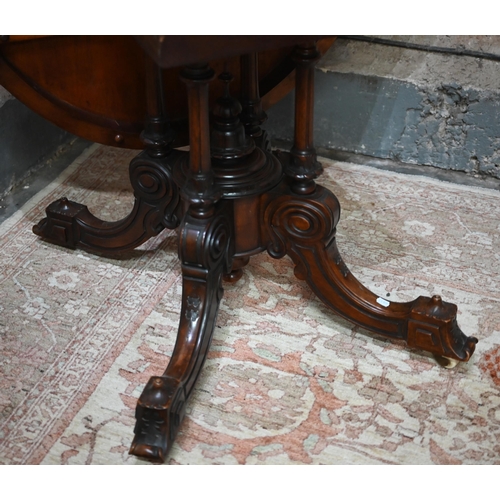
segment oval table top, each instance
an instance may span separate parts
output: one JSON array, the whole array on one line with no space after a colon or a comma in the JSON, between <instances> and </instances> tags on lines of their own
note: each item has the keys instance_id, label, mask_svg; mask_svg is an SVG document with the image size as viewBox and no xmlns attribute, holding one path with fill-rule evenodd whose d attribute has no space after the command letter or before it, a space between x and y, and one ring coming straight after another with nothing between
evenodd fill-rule
<instances>
[{"instance_id":1,"label":"oval table top","mask_svg":"<svg viewBox=\"0 0 500 500\"><path fill-rule=\"evenodd\" d=\"M240 54L257 51L259 55L260 92L263 108L267 109L287 94L294 86L294 64L290 56L293 45L307 39L318 39L319 52L324 53L334 41L333 37L283 35L277 36L98 36L71 35L67 36L4 36L0 42L0 83L18 99L40 115L69 132L95 142L119 147L143 149L140 137L147 111L145 83L146 59L149 54L163 69L166 113L177 135L175 146L187 145L187 104L185 87L179 78L180 65L209 61L216 74L222 72L226 60L229 70L235 77L231 85L232 95L238 95L240 84ZM210 97L212 103L222 92L222 83L216 80L211 84Z\"/></svg>"}]
</instances>

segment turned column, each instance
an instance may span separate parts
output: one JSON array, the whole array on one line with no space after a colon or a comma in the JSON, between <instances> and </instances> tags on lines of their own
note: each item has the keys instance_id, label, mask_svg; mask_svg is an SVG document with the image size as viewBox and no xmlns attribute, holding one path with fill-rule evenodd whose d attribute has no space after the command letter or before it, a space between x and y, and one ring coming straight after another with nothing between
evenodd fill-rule
<instances>
[{"instance_id":1,"label":"turned column","mask_svg":"<svg viewBox=\"0 0 500 500\"><path fill-rule=\"evenodd\" d=\"M147 115L145 128L141 134L141 138L146 148L148 155L154 158L161 158L167 155L171 148L171 144L174 138L174 133L167 118L165 110L162 70L151 58L146 57L146 84L147 106Z\"/></svg>"},{"instance_id":2,"label":"turned column","mask_svg":"<svg viewBox=\"0 0 500 500\"><path fill-rule=\"evenodd\" d=\"M199 218L205 218L213 216L214 204L221 196L220 191L215 186L210 154L209 111L208 89L209 83L214 77L214 71L206 64L199 64L184 68L181 73L181 78L186 84L188 97L189 137L190 150L189 155L189 162L186 182L180 195L190 203L189 209L192 216Z\"/></svg>"},{"instance_id":3,"label":"turned column","mask_svg":"<svg viewBox=\"0 0 500 500\"><path fill-rule=\"evenodd\" d=\"M181 179L181 196L190 205L183 217L179 231L179 255L182 271L182 304L177 339L169 364L162 375L151 377L139 399L136 410L136 424L130 453L154 461L163 462L172 446L185 414L186 405L200 373L209 348L215 325L219 304L223 294L221 283L222 275L230 269L234 249L232 205L224 201L216 203L221 196L215 186L211 162L208 105L208 85L213 76L213 71L206 65L189 66L181 72L181 77L187 86L189 113L190 147L189 159L184 152L176 166L180 169L186 166L186 176Z\"/></svg>"},{"instance_id":4,"label":"turned column","mask_svg":"<svg viewBox=\"0 0 500 500\"><path fill-rule=\"evenodd\" d=\"M246 134L252 137L258 146L266 150L270 150L270 142L266 132L262 130L261 125L267 120L267 116L262 107L259 90L258 57L258 53L249 53L241 56L240 60L241 74L241 96L240 100L242 107L240 119L244 126Z\"/></svg>"},{"instance_id":5,"label":"turned column","mask_svg":"<svg viewBox=\"0 0 500 500\"><path fill-rule=\"evenodd\" d=\"M284 170L293 180L292 189L296 194L310 194L316 189L314 180L322 171L321 165L317 160L316 152L313 144L314 108L314 65L320 56L315 41L296 46L293 55L296 66L295 111L294 143L290 153L290 159Z\"/></svg>"}]
</instances>

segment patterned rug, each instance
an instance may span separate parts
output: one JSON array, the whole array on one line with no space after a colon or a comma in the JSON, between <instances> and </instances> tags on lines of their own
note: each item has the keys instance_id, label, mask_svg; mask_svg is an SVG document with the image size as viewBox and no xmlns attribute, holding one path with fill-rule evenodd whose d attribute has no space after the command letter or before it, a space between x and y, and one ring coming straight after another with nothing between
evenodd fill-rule
<instances>
[{"instance_id":1,"label":"patterned rug","mask_svg":"<svg viewBox=\"0 0 500 500\"><path fill-rule=\"evenodd\" d=\"M226 285L212 347L168 463L175 464L500 464L500 193L322 159L326 171L319 181L339 196L343 211L338 230L338 245L353 273L378 295L402 301L436 293L459 305L459 323L466 334L479 337L477 349L470 362L445 371L428 355L367 333L329 312L294 274L290 259L274 260L265 253L252 258L238 284ZM120 259L108 259L51 245L38 239L30 229L43 216L46 205L63 195L88 206L99 217L115 221L128 213L132 205L127 169L135 152L93 145L53 183L0 226L0 464L148 464L127 454L133 434L135 402L150 376L161 374L173 349L180 309L181 281L174 232L166 231Z\"/></svg>"}]
</instances>

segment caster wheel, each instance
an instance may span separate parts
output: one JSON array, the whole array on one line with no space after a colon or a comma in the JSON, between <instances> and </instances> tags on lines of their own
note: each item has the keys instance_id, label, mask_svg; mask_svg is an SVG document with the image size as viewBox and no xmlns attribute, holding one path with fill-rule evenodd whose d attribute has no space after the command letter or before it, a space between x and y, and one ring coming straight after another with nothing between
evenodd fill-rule
<instances>
[{"instance_id":1,"label":"caster wheel","mask_svg":"<svg viewBox=\"0 0 500 500\"><path fill-rule=\"evenodd\" d=\"M459 362L459 361L454 359L443 356L438 355L434 355L434 357L438 364L443 367L447 369L451 369L457 366Z\"/></svg>"}]
</instances>

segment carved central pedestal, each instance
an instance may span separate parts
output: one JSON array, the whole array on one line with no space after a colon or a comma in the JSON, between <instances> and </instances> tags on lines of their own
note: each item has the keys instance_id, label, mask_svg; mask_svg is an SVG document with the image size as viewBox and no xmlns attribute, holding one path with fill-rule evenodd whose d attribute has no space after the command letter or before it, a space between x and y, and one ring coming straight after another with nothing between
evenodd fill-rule
<instances>
[{"instance_id":1,"label":"carved central pedestal","mask_svg":"<svg viewBox=\"0 0 500 500\"><path fill-rule=\"evenodd\" d=\"M295 48L296 75L295 128L294 144L290 152L271 154L267 137L260 127L265 119L258 96L255 54L242 56L243 94L239 103L230 93L231 76L225 71L219 76L225 85L224 93L213 108L209 127L208 86L215 75L207 64L192 65L182 70L181 77L188 87L190 152L171 150L172 135L163 111L161 92L161 74L153 64L149 71L148 88L150 117L143 136L147 149L131 162L130 175L135 197L134 209L127 219L114 223L102 221L93 216L85 206L64 199L56 201L47 208L47 217L34 228L36 234L58 244L109 254L136 247L165 228L178 228L178 243L183 279L182 307L177 340L169 365L161 376L151 377L137 404L135 434L130 453L155 461L164 462L184 416L186 403L200 374L210 343L223 293L222 280L236 282L252 255L266 250L274 259L289 255L295 264L295 277L305 281L322 301L340 315L369 330L387 337L406 340L408 344L448 360L467 361L473 353L477 339L465 336L456 323L457 308L438 297L420 297L408 303L390 302L373 294L352 275L342 260L335 241L336 228L340 215L340 204L332 193L314 182L322 170L313 147L313 65L319 55L313 42Z\"/></svg>"}]
</instances>

